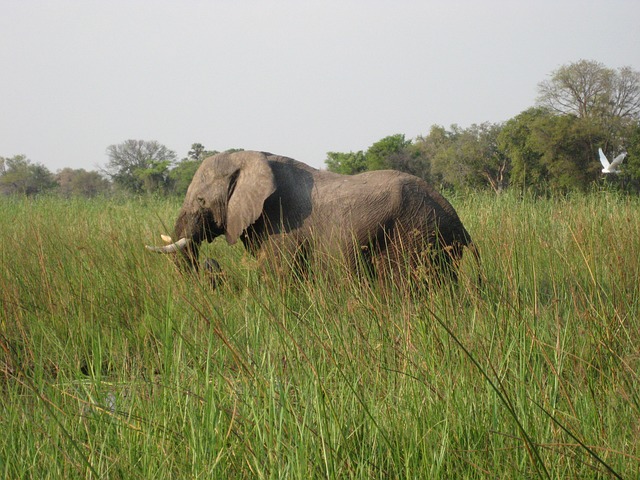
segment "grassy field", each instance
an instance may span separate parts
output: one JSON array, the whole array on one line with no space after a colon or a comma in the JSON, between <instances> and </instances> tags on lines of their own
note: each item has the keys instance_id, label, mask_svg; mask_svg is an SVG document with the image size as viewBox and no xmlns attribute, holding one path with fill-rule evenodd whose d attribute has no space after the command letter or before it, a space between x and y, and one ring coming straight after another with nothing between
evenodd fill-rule
<instances>
[{"instance_id":1,"label":"grassy field","mask_svg":"<svg viewBox=\"0 0 640 480\"><path fill-rule=\"evenodd\" d=\"M180 276L167 258L144 251L144 243L158 243L160 232L170 232L180 200L116 200L1 199L0 208L0 478L305 478L640 478L640 200L604 192L553 199L521 199L512 194L459 196L450 198L482 252L484 281L480 290L475 285L477 269L468 255L459 287L383 294L346 276L318 272L314 279L288 282L262 275L242 249L217 240L202 252L219 260L226 272L227 283L212 291L207 277Z\"/></svg>"}]
</instances>

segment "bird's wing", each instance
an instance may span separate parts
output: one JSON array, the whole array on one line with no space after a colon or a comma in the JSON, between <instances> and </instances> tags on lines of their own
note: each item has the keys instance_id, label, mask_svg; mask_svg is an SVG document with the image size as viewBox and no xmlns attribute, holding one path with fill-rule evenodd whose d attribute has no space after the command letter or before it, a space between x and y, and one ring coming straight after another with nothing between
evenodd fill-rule
<instances>
[{"instance_id":1,"label":"bird's wing","mask_svg":"<svg viewBox=\"0 0 640 480\"><path fill-rule=\"evenodd\" d=\"M600 161L603 166L605 169L609 168L610 165L608 160L601 148L598 149Z\"/></svg>"},{"instance_id":2,"label":"bird's wing","mask_svg":"<svg viewBox=\"0 0 640 480\"><path fill-rule=\"evenodd\" d=\"M619 155L611 162L611 167L617 166L619 164L623 161L627 154L625 153L623 153Z\"/></svg>"}]
</instances>

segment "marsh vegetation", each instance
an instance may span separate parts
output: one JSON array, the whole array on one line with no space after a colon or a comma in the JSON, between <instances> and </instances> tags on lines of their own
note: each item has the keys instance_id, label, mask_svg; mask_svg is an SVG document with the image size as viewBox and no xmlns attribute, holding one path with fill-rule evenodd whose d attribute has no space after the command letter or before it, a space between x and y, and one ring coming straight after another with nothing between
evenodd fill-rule
<instances>
[{"instance_id":1,"label":"marsh vegetation","mask_svg":"<svg viewBox=\"0 0 640 480\"><path fill-rule=\"evenodd\" d=\"M477 269L470 256L464 259L459 286L382 292L375 285L354 281L353 276L322 274L289 282L264 275L240 246L230 247L221 239L203 248L203 254L217 259L225 271L226 282L213 291L206 276L179 275L169 259L147 253L142 246L171 228L180 200L67 200L51 198L3 199L0 204L0 451L0 475L9 478L635 478L640 476L640 199L604 191L553 198L523 198L511 192L448 197L482 252L484 283L477 288Z\"/></svg>"}]
</instances>

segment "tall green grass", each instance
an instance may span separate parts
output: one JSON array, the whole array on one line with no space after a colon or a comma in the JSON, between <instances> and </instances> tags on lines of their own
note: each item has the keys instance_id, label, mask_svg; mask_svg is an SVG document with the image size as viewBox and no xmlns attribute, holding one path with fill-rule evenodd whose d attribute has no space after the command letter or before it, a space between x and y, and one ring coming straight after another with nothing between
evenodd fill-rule
<instances>
[{"instance_id":1,"label":"tall green grass","mask_svg":"<svg viewBox=\"0 0 640 480\"><path fill-rule=\"evenodd\" d=\"M0 200L0 217L0 476L13 478L640 478L640 200L605 192L563 198L537 199L477 194L451 199L481 251L483 284L478 287L476 263L466 256L458 286L394 291L356 280L351 275L317 271L312 278L270 278L239 247L229 248L221 239L204 248L203 255L217 258L225 270L226 282L213 291L206 275L180 275L168 258L146 252L143 247L172 225L180 202L148 199L123 202L40 199Z\"/></svg>"}]
</instances>

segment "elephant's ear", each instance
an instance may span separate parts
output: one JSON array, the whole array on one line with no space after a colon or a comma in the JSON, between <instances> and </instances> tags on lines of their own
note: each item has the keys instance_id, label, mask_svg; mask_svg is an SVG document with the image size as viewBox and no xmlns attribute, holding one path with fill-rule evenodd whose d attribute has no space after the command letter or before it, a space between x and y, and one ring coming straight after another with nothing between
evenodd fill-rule
<instances>
[{"instance_id":1,"label":"elephant's ear","mask_svg":"<svg viewBox=\"0 0 640 480\"><path fill-rule=\"evenodd\" d=\"M275 180L265 154L257 152L238 152L234 154L240 157L241 167L238 171L235 185L230 185L230 197L228 201L226 228L226 239L229 244L234 244L245 229L259 218L262 212L264 202L276 189Z\"/></svg>"}]
</instances>

